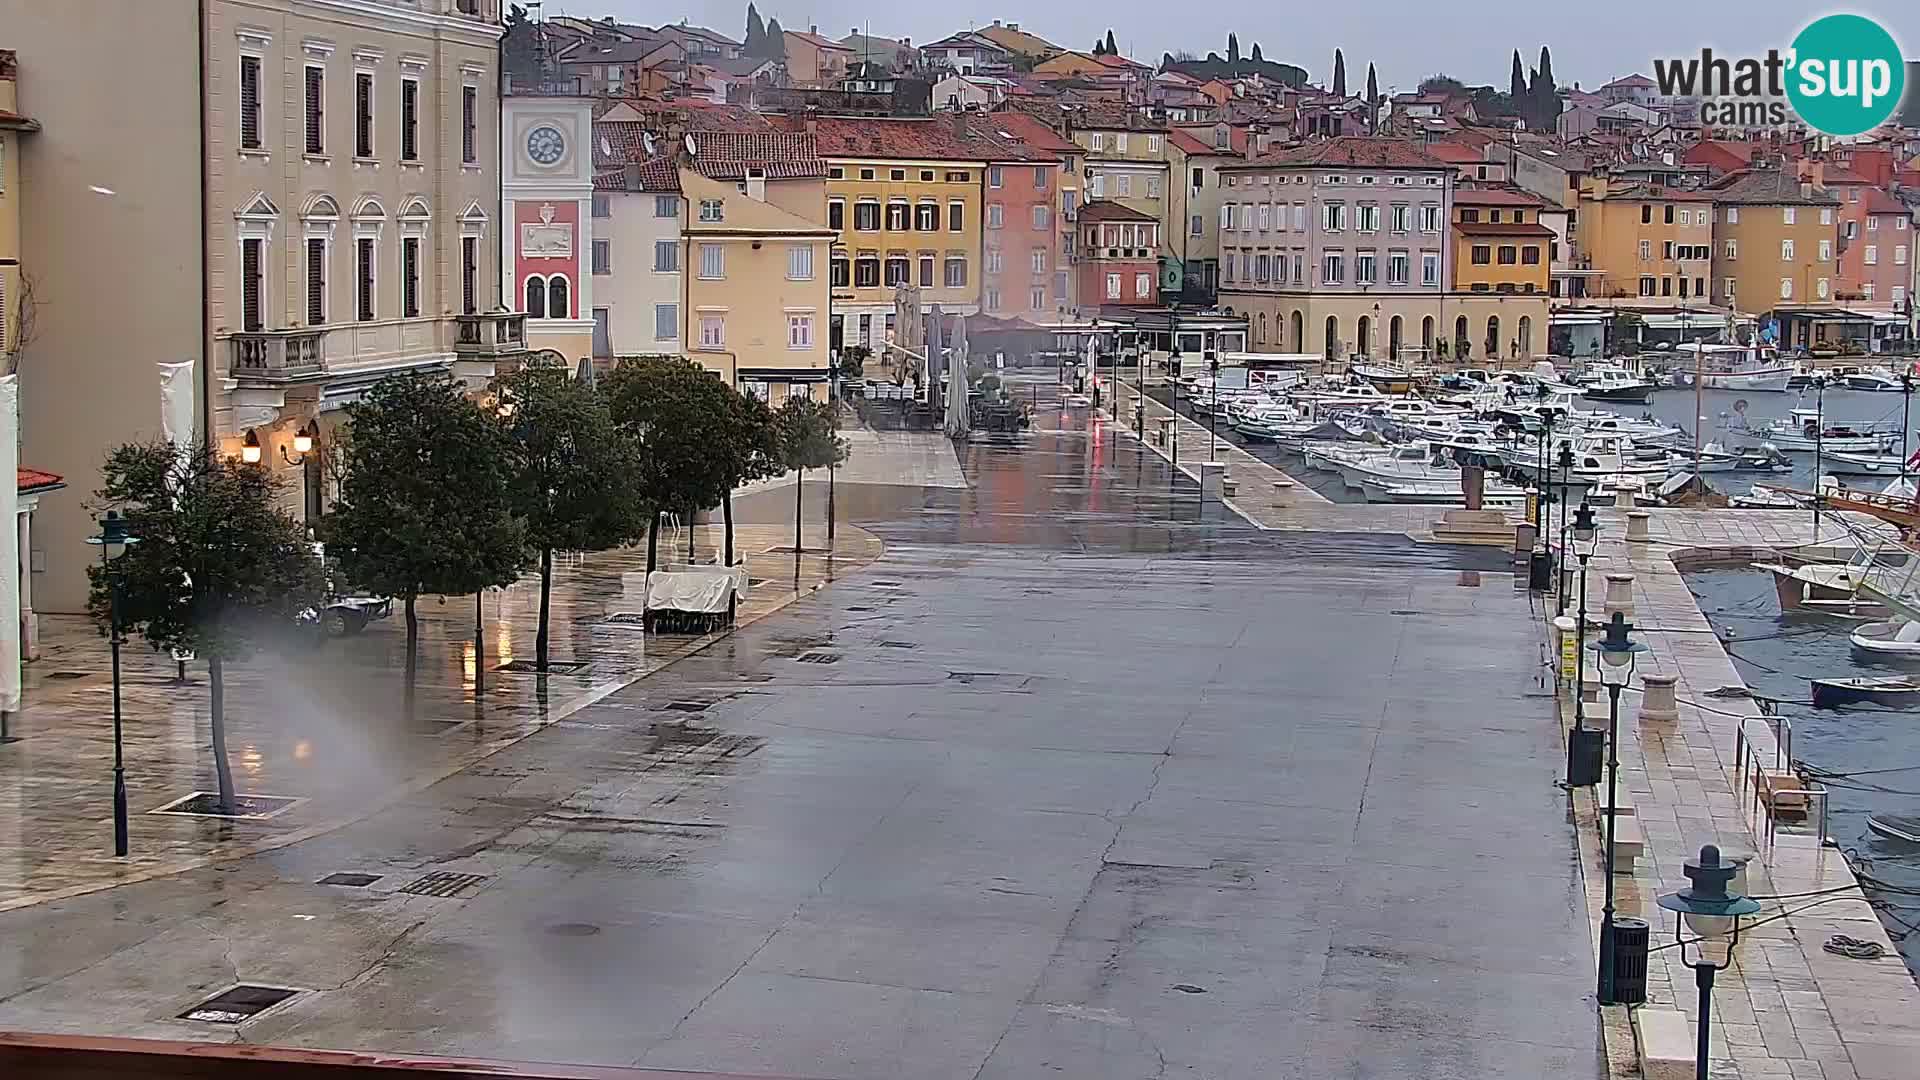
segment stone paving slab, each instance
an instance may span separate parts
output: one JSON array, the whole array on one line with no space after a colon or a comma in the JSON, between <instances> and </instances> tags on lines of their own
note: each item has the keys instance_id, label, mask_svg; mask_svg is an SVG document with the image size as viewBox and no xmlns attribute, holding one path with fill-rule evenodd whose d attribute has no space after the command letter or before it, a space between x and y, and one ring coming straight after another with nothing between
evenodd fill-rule
<instances>
[{"instance_id":1,"label":"stone paving slab","mask_svg":"<svg viewBox=\"0 0 1920 1080\"><path fill-rule=\"evenodd\" d=\"M495 671L499 664L532 657L539 599L537 575L485 597L485 688L476 687L473 597L422 598L419 666L411 717L405 712L402 671L404 624L399 612L356 637L314 643L307 653L266 654L227 666L227 731L236 784L242 793L290 796L301 801L267 821L232 821L155 813L190 792L213 790L205 664L191 664L183 686L170 659L135 639L123 648L124 745L130 808L130 857L113 858L111 810L111 685L107 644L90 622L78 617L42 616L42 658L27 667L25 704L13 727L19 741L0 746L0 910L59 899L279 847L322 834L456 773L547 727L567 724L581 709L725 636L646 634L607 616L640 612L646 553L641 547L558 558L552 600L551 662L586 662L585 669L542 676ZM881 542L857 527L840 526L832 559L810 550L794 565L791 528L746 525L736 530L736 548L756 582L736 617L747 625L879 557ZM718 525L696 528L695 558L711 562L722 539ZM686 556L669 550L685 529L662 536L661 562Z\"/></svg>"}]
</instances>

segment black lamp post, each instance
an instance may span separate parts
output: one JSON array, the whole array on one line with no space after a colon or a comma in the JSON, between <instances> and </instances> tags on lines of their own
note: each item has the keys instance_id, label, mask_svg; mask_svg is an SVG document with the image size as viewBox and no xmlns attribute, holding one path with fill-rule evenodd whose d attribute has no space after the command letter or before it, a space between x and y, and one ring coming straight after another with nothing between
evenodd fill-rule
<instances>
[{"instance_id":1,"label":"black lamp post","mask_svg":"<svg viewBox=\"0 0 1920 1080\"><path fill-rule=\"evenodd\" d=\"M1560 546L1561 553L1560 562L1561 572L1558 579L1556 615L1564 615L1567 606L1565 564L1568 535L1568 503L1570 499L1571 472L1575 462L1570 441L1561 445L1557 459L1561 476L1560 502L1561 506Z\"/></svg>"},{"instance_id":2,"label":"black lamp post","mask_svg":"<svg viewBox=\"0 0 1920 1080\"><path fill-rule=\"evenodd\" d=\"M1684 889L1657 897L1658 907L1675 912L1675 944L1681 951L1682 964L1694 971L1699 994L1696 1080L1708 1080L1712 989L1716 973L1729 967L1740 936L1740 918L1759 912L1759 903L1729 888L1740 867L1724 862L1716 845L1702 846L1698 860L1687 860L1683 871L1691 884ZM1684 935L1689 927L1700 936L1689 942ZM1688 945L1695 946L1694 959L1688 960Z\"/></svg>"},{"instance_id":3,"label":"black lamp post","mask_svg":"<svg viewBox=\"0 0 1920 1080\"><path fill-rule=\"evenodd\" d=\"M1592 507L1584 500L1575 516L1573 532L1574 542L1580 565L1580 582L1576 629L1576 686L1575 709L1576 731L1584 727L1584 676L1585 632L1587 624L1587 573L1589 561L1597 549L1598 529Z\"/></svg>"},{"instance_id":4,"label":"black lamp post","mask_svg":"<svg viewBox=\"0 0 1920 1080\"><path fill-rule=\"evenodd\" d=\"M112 565L115 552L138 542L129 532L126 524L117 511L108 510L100 522L101 533L86 540L101 548L103 575L108 578L114 751L113 778L114 848L116 857L126 857L129 851L128 809L123 760L123 719L121 693L120 648L124 640L119 618L120 584Z\"/></svg>"},{"instance_id":5,"label":"black lamp post","mask_svg":"<svg viewBox=\"0 0 1920 1080\"><path fill-rule=\"evenodd\" d=\"M319 443L319 431L317 420L313 420L297 430L292 438L293 454L289 454L285 445L280 446L279 451L282 460L289 465L300 468L302 480L301 486L303 507L303 520L311 527L314 510L314 494L307 489L306 466L310 456L316 453Z\"/></svg>"},{"instance_id":6,"label":"black lamp post","mask_svg":"<svg viewBox=\"0 0 1920 1080\"><path fill-rule=\"evenodd\" d=\"M1817 543L1820 533L1820 518L1824 495L1822 473L1822 464L1824 429L1824 389L1828 379L1822 374L1814 377L1812 381L1816 391L1816 409L1815 448L1812 507L1813 517L1813 539Z\"/></svg>"},{"instance_id":7,"label":"black lamp post","mask_svg":"<svg viewBox=\"0 0 1920 1080\"><path fill-rule=\"evenodd\" d=\"M834 548L836 517L835 484L835 468L831 459L827 467L828 477L828 501L826 511L827 549L830 561ZM838 381L840 370L840 358L837 350L830 352L828 369L829 381L829 406L833 409L837 424L839 404L838 391ZM690 516L688 528L691 546L693 524ZM967 407L963 401L962 408Z\"/></svg>"},{"instance_id":8,"label":"black lamp post","mask_svg":"<svg viewBox=\"0 0 1920 1080\"><path fill-rule=\"evenodd\" d=\"M1903 371L1900 376L1903 398L1903 417L1901 446L1899 452L1901 457L1900 476L1903 481L1907 474L1910 437L1910 423L1911 419L1910 402L1914 381L1910 371Z\"/></svg>"},{"instance_id":9,"label":"black lamp post","mask_svg":"<svg viewBox=\"0 0 1920 1080\"><path fill-rule=\"evenodd\" d=\"M1630 680L1635 663L1635 653L1645 651L1645 646L1631 640L1630 629L1623 613L1616 611L1608 625L1607 634L1596 646L1600 655L1599 676L1609 693L1610 705L1607 745L1608 755L1607 799L1604 814L1606 829L1604 903L1599 945L1598 997L1600 1004L1615 1004L1614 981L1615 926L1614 921L1614 876L1616 861L1615 832L1617 820L1618 728L1620 694Z\"/></svg>"},{"instance_id":10,"label":"black lamp post","mask_svg":"<svg viewBox=\"0 0 1920 1080\"><path fill-rule=\"evenodd\" d=\"M1216 350L1208 349L1206 355L1212 386L1212 405L1209 416L1209 461L1213 462L1215 458L1216 429L1218 412L1220 364Z\"/></svg>"},{"instance_id":11,"label":"black lamp post","mask_svg":"<svg viewBox=\"0 0 1920 1080\"><path fill-rule=\"evenodd\" d=\"M1169 405L1171 420L1169 427L1170 447L1170 485L1177 482L1178 472L1177 457L1177 442L1179 413L1178 404L1182 357L1176 342L1169 358L1170 381L1169 386Z\"/></svg>"}]
</instances>

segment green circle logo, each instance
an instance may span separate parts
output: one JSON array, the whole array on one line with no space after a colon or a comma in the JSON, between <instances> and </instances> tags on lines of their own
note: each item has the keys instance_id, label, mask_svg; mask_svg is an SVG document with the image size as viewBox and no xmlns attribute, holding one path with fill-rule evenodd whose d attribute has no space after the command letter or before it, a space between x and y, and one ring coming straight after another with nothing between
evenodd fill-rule
<instances>
[{"instance_id":1,"label":"green circle logo","mask_svg":"<svg viewBox=\"0 0 1920 1080\"><path fill-rule=\"evenodd\" d=\"M1805 27L1793 41L1786 91L1791 104L1802 120L1815 130L1835 137L1863 134L1886 121L1900 104L1905 90L1906 66L1899 46L1890 33L1873 20L1852 13L1823 16Z\"/></svg>"}]
</instances>

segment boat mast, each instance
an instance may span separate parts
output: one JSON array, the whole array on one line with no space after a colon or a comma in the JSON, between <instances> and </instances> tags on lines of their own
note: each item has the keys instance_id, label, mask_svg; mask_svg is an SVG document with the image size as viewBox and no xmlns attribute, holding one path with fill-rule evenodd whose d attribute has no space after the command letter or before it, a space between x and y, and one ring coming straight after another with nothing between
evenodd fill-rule
<instances>
[{"instance_id":1,"label":"boat mast","mask_svg":"<svg viewBox=\"0 0 1920 1080\"><path fill-rule=\"evenodd\" d=\"M1695 405L1694 456L1695 474L1694 481L1704 495L1705 487L1702 471L1703 390L1702 351L1698 342L1694 341L1695 360L1694 371ZM1690 336L1691 311L1684 308L1681 314L1683 341Z\"/></svg>"}]
</instances>

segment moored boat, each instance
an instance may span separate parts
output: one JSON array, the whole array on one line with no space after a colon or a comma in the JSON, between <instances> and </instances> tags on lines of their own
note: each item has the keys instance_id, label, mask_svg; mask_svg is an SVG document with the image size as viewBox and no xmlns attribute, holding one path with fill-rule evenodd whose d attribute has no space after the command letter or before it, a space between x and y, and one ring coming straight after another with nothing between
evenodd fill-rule
<instances>
[{"instance_id":1,"label":"moored boat","mask_svg":"<svg viewBox=\"0 0 1920 1080\"><path fill-rule=\"evenodd\" d=\"M1872 704L1898 708L1912 708L1920 705L1920 678L1904 676L1869 676L1811 680L1811 699L1814 708L1831 709L1856 704Z\"/></svg>"},{"instance_id":2,"label":"moored boat","mask_svg":"<svg viewBox=\"0 0 1920 1080\"><path fill-rule=\"evenodd\" d=\"M1849 640L1854 649L1884 659L1899 659L1920 660L1920 624L1902 617L1889 620L1864 624L1850 634Z\"/></svg>"}]
</instances>

